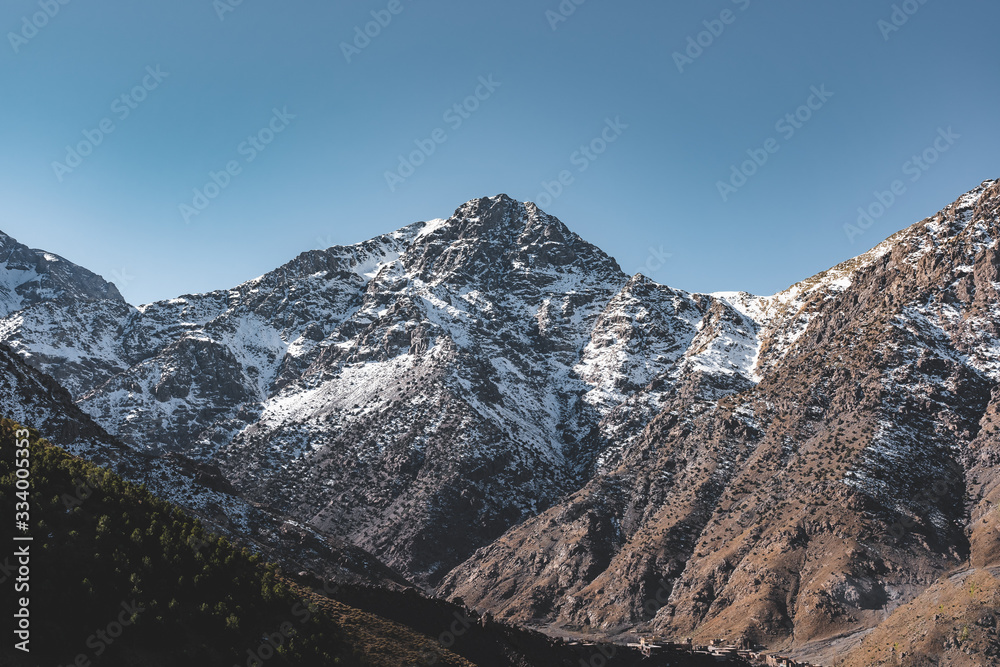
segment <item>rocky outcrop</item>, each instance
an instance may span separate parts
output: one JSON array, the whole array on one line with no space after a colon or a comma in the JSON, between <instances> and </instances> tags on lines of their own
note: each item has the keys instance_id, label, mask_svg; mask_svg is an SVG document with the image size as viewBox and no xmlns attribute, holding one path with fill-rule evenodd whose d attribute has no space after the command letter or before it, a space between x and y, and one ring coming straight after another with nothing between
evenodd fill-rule
<instances>
[{"instance_id":1,"label":"rocky outcrop","mask_svg":"<svg viewBox=\"0 0 1000 667\"><path fill-rule=\"evenodd\" d=\"M0 317L4 317L23 308L42 303L74 304L84 302L107 300L125 303L123 298L116 287L99 276L52 253L28 248L0 231Z\"/></svg>"}]
</instances>

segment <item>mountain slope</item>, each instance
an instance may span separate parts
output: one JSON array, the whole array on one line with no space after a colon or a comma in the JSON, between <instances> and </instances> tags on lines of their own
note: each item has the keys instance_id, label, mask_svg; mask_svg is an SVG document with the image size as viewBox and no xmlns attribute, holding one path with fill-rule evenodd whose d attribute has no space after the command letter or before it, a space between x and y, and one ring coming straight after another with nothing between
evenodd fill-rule
<instances>
[{"instance_id":1,"label":"mountain slope","mask_svg":"<svg viewBox=\"0 0 1000 667\"><path fill-rule=\"evenodd\" d=\"M447 577L441 589L512 620L562 624L605 632L639 623L666 635L722 636L776 646L803 646L827 636L871 627L970 556L970 528L981 566L996 562L997 536L977 529L973 516L987 514L988 504L971 515L965 503L972 480L995 494L995 439L976 440L996 389L998 255L1000 182L988 182L937 215L913 226L863 256L769 298L721 295L759 323L758 384L704 407L677 390L616 467L601 472L576 494L481 550Z\"/></svg>"},{"instance_id":2,"label":"mountain slope","mask_svg":"<svg viewBox=\"0 0 1000 667\"><path fill-rule=\"evenodd\" d=\"M124 301L116 287L99 276L52 253L28 248L0 231L0 317L37 303L52 302L65 304L101 300Z\"/></svg>"},{"instance_id":3,"label":"mountain slope","mask_svg":"<svg viewBox=\"0 0 1000 667\"><path fill-rule=\"evenodd\" d=\"M307 567L313 572L342 581L399 589L411 587L406 580L362 550L318 532L285 521L282 517L249 502L236 491L215 466L194 461L179 455L154 456L134 449L110 435L74 404L68 392L50 377L30 367L8 348L0 344L0 416L34 428L72 454L112 470L133 483L141 484L159 497L184 508L216 531L260 551L289 568L300 569ZM68 490L85 496L92 490L82 486Z\"/></svg>"},{"instance_id":4,"label":"mountain slope","mask_svg":"<svg viewBox=\"0 0 1000 667\"><path fill-rule=\"evenodd\" d=\"M399 259L383 267L368 285L357 311L322 343L322 353L304 375L266 402L260 418L220 451L218 459L235 481L325 528L346 527L348 538L411 575L433 579L508 527L546 505L576 482L587 461L576 449L587 423L575 398L584 387L570 375L590 325L625 278L610 258L569 232L559 221L502 196L468 203L447 220L426 226Z\"/></svg>"},{"instance_id":5,"label":"mountain slope","mask_svg":"<svg viewBox=\"0 0 1000 667\"><path fill-rule=\"evenodd\" d=\"M363 549L426 586L509 620L607 634L636 628L677 637L724 638L810 652L839 635L858 639L969 558L980 569L993 566L1000 550L991 522L1000 491L996 470L997 384L1000 379L1000 229L1000 182L988 181L939 212L862 255L767 298L744 293L690 294L622 273L615 261L533 205L498 196L469 201L447 219L415 224L360 244L306 253L274 271L233 289L132 308L114 298L33 301L0 319L0 335L28 362L65 381L76 403L121 440L217 465L239 493L316 531Z\"/></svg>"},{"instance_id":6,"label":"mountain slope","mask_svg":"<svg viewBox=\"0 0 1000 667\"><path fill-rule=\"evenodd\" d=\"M276 665L341 665L403 667L433 656L437 665L472 666L430 639L388 621L350 609L294 585L257 555L234 547L225 539L209 533L199 522L141 488L91 464L71 456L7 420L0 420L0 480L13 486L15 440L28 448L33 482L30 498L31 533L30 554L31 574L30 603L31 619L30 654L17 651L7 642L0 650L4 665L36 667L67 663L122 666L135 665L213 665L238 663L263 664L256 654ZM91 487L86 497L66 494L83 480ZM13 615L14 598L5 596L4 609ZM95 636L95 624L112 623L106 631ZM5 497L5 509L14 509Z\"/></svg>"}]
</instances>

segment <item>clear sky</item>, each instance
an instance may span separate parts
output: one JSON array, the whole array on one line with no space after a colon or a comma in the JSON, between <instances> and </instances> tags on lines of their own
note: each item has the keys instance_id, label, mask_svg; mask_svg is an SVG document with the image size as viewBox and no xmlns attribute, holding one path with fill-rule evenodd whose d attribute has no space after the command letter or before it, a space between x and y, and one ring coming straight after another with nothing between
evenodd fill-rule
<instances>
[{"instance_id":1,"label":"clear sky","mask_svg":"<svg viewBox=\"0 0 1000 667\"><path fill-rule=\"evenodd\" d=\"M1000 5L994 0L845 0L833 2L570 0L320 2L261 0L5 0L0 11L0 206L0 229L28 245L56 252L113 280L132 303L233 286L310 249L362 240L418 220L446 217L468 199L501 193L539 203L575 231L613 255L625 269L689 291L746 290L767 295L869 248L896 230L935 212L984 179L1000 177L1000 39ZM844 224L857 224L859 206L877 214L860 234L845 233ZM898 191L880 213L875 192L891 192L894 180Z\"/></svg>"}]
</instances>

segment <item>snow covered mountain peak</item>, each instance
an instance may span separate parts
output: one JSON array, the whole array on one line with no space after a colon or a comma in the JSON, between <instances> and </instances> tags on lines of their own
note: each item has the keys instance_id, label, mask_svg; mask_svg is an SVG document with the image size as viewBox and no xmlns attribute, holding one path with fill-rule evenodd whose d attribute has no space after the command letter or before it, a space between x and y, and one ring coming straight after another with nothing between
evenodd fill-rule
<instances>
[{"instance_id":1,"label":"snow covered mountain peak","mask_svg":"<svg viewBox=\"0 0 1000 667\"><path fill-rule=\"evenodd\" d=\"M873 249L768 297L741 292L689 293L621 272L617 262L533 204L501 195L470 200L446 218L419 222L360 243L311 251L232 289L130 307L76 266L2 237L0 335L21 359L63 382L76 404L107 430L132 445L178 451L220 471L246 498L369 552L421 583L508 619L592 628L637 627L672 636L784 638L790 645L829 637L830 619L847 633L865 633L953 566L1000 562L994 514L1000 495L996 448L1000 401L1000 181L990 180ZM81 277L83 297L76 301L52 286L57 275ZM646 601L666 602L651 618Z\"/></svg>"},{"instance_id":2,"label":"snow covered mountain peak","mask_svg":"<svg viewBox=\"0 0 1000 667\"><path fill-rule=\"evenodd\" d=\"M545 213L530 203L520 203L502 194L472 200L459 207L449 219L427 224L407 253L404 262L407 274L430 284L470 285L474 283L493 288L525 289L524 283L539 280L553 284L567 279L572 274L594 273L598 277L620 279L621 270L613 259L572 232L558 219Z\"/></svg>"},{"instance_id":3,"label":"snow covered mountain peak","mask_svg":"<svg viewBox=\"0 0 1000 667\"><path fill-rule=\"evenodd\" d=\"M28 248L0 230L0 317L5 317L22 308L36 303L49 302L70 303L106 299L124 302L123 298L116 287L99 276L52 253Z\"/></svg>"},{"instance_id":4,"label":"snow covered mountain peak","mask_svg":"<svg viewBox=\"0 0 1000 667\"><path fill-rule=\"evenodd\" d=\"M573 491L596 470L614 470L661 428L681 432L749 392L774 390L778 370L838 333L835 322L862 319L885 294L874 286L887 283L899 291L898 318L879 325L950 332L981 374L1000 374L993 283L1000 283L987 247L996 238L997 182L991 180L940 213L866 254L764 298L743 292L692 295L622 271L615 260L531 203L500 195L470 200L445 218L416 223L356 244L306 251L273 271L230 289L131 307L112 296L67 304L55 298L16 302L0 319L0 338L32 365L59 379L83 409L112 434L133 445L177 451L219 465L244 493L368 549L415 578L430 582L508 528ZM932 285L943 282L929 306L903 301L912 287ZM759 409L749 405L725 429L751 428ZM4 285L25 282L9 262L0 273ZM979 304L961 311L953 303Z\"/></svg>"}]
</instances>

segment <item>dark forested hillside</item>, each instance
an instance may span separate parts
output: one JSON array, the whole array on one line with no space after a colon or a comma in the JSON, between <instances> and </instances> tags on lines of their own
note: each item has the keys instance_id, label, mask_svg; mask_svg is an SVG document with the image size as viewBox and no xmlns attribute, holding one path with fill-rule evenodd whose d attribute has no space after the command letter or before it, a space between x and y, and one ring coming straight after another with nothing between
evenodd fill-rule
<instances>
[{"instance_id":1,"label":"dark forested hillside","mask_svg":"<svg viewBox=\"0 0 1000 667\"><path fill-rule=\"evenodd\" d=\"M0 486L3 490L5 522L26 508L14 504L28 498L29 530L16 534L34 538L14 545L28 548L27 588L11 596L4 592L4 618L11 619L22 596L29 599L30 653L21 653L5 640L0 656L3 665L49 667L56 665L171 666L276 665L403 665L420 656L436 655L439 665L469 665L426 640L381 623L388 639L360 636L357 628L346 632L310 591L288 583L274 565L263 563L259 556L207 532L199 521L116 475L68 454L5 418L0 423ZM27 440L31 487L26 496L17 497L15 459ZM17 582L17 557L7 556L2 573L5 588Z\"/></svg>"}]
</instances>

